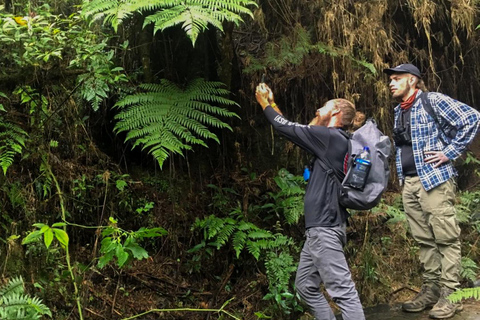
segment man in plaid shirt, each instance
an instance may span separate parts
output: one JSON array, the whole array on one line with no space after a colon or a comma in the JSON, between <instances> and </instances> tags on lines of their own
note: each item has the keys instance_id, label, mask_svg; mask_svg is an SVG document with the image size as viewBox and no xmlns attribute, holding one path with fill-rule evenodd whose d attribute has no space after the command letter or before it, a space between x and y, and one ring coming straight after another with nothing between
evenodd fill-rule
<instances>
[{"instance_id":1,"label":"man in plaid shirt","mask_svg":"<svg viewBox=\"0 0 480 320\"><path fill-rule=\"evenodd\" d=\"M450 318L463 309L462 303L452 303L446 299L452 292L459 288L461 252L459 236L460 230L454 209L456 184L454 179L456 174L452 161L459 157L474 138L479 128L480 113L467 105L440 93L427 93L418 68L411 64L403 64L383 71L390 76L390 88L393 98L400 102L395 109L394 139L396 146L396 163L399 179L404 185L402 194L404 209L414 238L419 244L420 261L424 266L423 285L416 297L402 304L403 310L409 312L419 312L428 307L433 307L429 314L431 318L439 319ZM427 99L434 113L424 110Z\"/></svg>"}]
</instances>

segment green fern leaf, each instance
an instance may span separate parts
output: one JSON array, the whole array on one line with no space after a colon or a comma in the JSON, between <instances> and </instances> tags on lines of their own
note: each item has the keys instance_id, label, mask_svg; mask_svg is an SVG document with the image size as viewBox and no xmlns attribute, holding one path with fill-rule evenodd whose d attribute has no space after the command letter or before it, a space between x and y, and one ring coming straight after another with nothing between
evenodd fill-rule
<instances>
[{"instance_id":1,"label":"green fern leaf","mask_svg":"<svg viewBox=\"0 0 480 320\"><path fill-rule=\"evenodd\" d=\"M219 30L223 31L222 23L225 21L231 21L238 25L243 20L240 15L244 14L253 18L253 14L248 6L258 6L255 1L247 0L189 0L183 1L165 0L167 1L157 0L150 1L144 0L92 0L83 4L82 11L83 16L94 21L102 19L104 24L111 25L116 32L119 25L131 16L136 12L147 13L155 12L145 18L144 25L154 24L154 32L161 31L174 26L181 26L188 36L194 45L199 34L210 24Z\"/></svg>"},{"instance_id":2,"label":"green fern leaf","mask_svg":"<svg viewBox=\"0 0 480 320\"><path fill-rule=\"evenodd\" d=\"M14 124L6 122L1 116L0 119L0 165L2 168L4 175L5 175L8 169L13 163L15 155L20 154L25 146L25 141L28 135L25 131L18 126Z\"/></svg>"},{"instance_id":3,"label":"green fern leaf","mask_svg":"<svg viewBox=\"0 0 480 320\"><path fill-rule=\"evenodd\" d=\"M259 230L254 231L248 234L248 237L251 239L259 239L272 238L273 236L269 231L265 230L263 230L259 229Z\"/></svg>"},{"instance_id":4,"label":"green fern leaf","mask_svg":"<svg viewBox=\"0 0 480 320\"><path fill-rule=\"evenodd\" d=\"M234 249L236 253L236 257L239 258L239 256L245 245L245 243L247 239L247 235L245 232L241 231L237 231L234 235L233 237L232 244Z\"/></svg>"},{"instance_id":5,"label":"green fern leaf","mask_svg":"<svg viewBox=\"0 0 480 320\"><path fill-rule=\"evenodd\" d=\"M23 293L24 291L24 286L23 288L24 283L22 278L21 277L18 277L10 279L8 283L2 287L0 287L0 297L4 296L8 296L14 294Z\"/></svg>"},{"instance_id":6,"label":"green fern leaf","mask_svg":"<svg viewBox=\"0 0 480 320\"><path fill-rule=\"evenodd\" d=\"M40 319L41 315L45 315L52 316L51 312L48 307L45 306L39 298L35 297L32 298L24 293L23 280L21 277L11 279L5 286L0 287L0 319L5 320L27 320Z\"/></svg>"},{"instance_id":7,"label":"green fern leaf","mask_svg":"<svg viewBox=\"0 0 480 320\"><path fill-rule=\"evenodd\" d=\"M217 116L226 117L239 117L234 113L213 103L228 106L238 105L233 101L217 95L229 92L222 88L223 84L216 82L209 82L202 79L195 79L183 90L167 80L162 80L160 84L145 84L140 86L145 92L127 96L114 106L121 111L114 117L118 121L114 129L117 133L127 132L126 141L132 140L133 147L140 146L154 156L161 167L170 153L183 154L183 152L191 149L193 145L199 145L207 147L206 140L210 139L219 143L217 136L209 130L209 127L232 129L228 124L220 120Z\"/></svg>"},{"instance_id":8,"label":"green fern leaf","mask_svg":"<svg viewBox=\"0 0 480 320\"><path fill-rule=\"evenodd\" d=\"M449 296L448 298L451 302L456 303L464 299L475 298L476 300L480 300L480 287L477 287L473 288L468 288L456 291Z\"/></svg>"},{"instance_id":9,"label":"green fern leaf","mask_svg":"<svg viewBox=\"0 0 480 320\"><path fill-rule=\"evenodd\" d=\"M252 254L255 259L258 260L260 255L261 249L258 241L247 241L246 246L249 253Z\"/></svg>"}]
</instances>

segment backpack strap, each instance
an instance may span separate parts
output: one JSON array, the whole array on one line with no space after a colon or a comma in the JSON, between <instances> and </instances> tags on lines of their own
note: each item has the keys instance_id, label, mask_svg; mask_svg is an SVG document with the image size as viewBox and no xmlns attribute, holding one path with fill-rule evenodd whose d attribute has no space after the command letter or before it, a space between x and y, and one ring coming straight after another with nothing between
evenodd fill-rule
<instances>
[{"instance_id":1,"label":"backpack strap","mask_svg":"<svg viewBox=\"0 0 480 320\"><path fill-rule=\"evenodd\" d=\"M424 110L433 118L435 123L437 127L444 135L444 136L448 137L448 136L444 130L445 129L441 126L437 116L437 114L431 104L429 99L428 98L428 93L423 91L420 95L420 96ZM448 145L449 143L445 140L441 134L438 135L438 136L440 140L441 140L443 144Z\"/></svg>"},{"instance_id":2,"label":"backpack strap","mask_svg":"<svg viewBox=\"0 0 480 320\"><path fill-rule=\"evenodd\" d=\"M324 171L329 175L333 177L333 180L337 182L340 186L342 185L342 181L341 177L339 177L338 171L334 169L333 170L333 166L327 157L315 157L318 159L321 166ZM348 152L350 156L351 150L351 146L349 142L348 143L348 139L350 139L350 135L346 132L345 131L340 129L339 132L347 139L348 147ZM330 137L328 142L330 143Z\"/></svg>"}]
</instances>

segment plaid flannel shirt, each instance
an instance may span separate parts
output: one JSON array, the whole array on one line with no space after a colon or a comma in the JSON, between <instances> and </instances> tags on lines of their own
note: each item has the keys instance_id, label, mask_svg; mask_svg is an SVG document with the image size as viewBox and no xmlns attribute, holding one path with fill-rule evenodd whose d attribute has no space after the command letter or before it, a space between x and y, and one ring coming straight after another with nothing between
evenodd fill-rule
<instances>
[{"instance_id":1,"label":"plaid flannel shirt","mask_svg":"<svg viewBox=\"0 0 480 320\"><path fill-rule=\"evenodd\" d=\"M411 116L411 134L414 160L417 171L422 184L426 191L430 190L446 181L457 174L452 162L460 156L466 149L469 143L472 142L479 128L480 121L480 113L469 106L441 93L432 92L427 95L442 127L451 126L455 127L457 131L455 138L451 139L445 136L437 126L434 120L424 109L420 97L421 91L419 91L412 107ZM451 161L447 162L436 168L431 164L424 163L424 151L442 151ZM401 149L396 146L396 163L397 171L400 181L404 180L401 161ZM400 104L395 107L395 127L397 127L399 118L401 111ZM450 142L448 144L444 144L438 135L442 135L444 141Z\"/></svg>"}]
</instances>

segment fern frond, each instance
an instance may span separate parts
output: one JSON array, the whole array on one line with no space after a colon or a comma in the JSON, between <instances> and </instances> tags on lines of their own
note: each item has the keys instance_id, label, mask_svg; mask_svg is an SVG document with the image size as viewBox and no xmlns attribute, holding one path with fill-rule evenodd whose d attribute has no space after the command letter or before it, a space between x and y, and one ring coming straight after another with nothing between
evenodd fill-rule
<instances>
[{"instance_id":1,"label":"fern frond","mask_svg":"<svg viewBox=\"0 0 480 320\"><path fill-rule=\"evenodd\" d=\"M233 233L236 229L236 227L235 225L227 224L229 225L225 225L220 232L218 232L217 238L217 242L222 245L224 245L230 238Z\"/></svg>"},{"instance_id":2,"label":"fern frond","mask_svg":"<svg viewBox=\"0 0 480 320\"><path fill-rule=\"evenodd\" d=\"M4 175L5 175L9 167L13 164L14 158L16 154L21 154L23 149L25 146L25 141L29 135L25 131L18 126L14 124L6 122L0 116L0 165L2 168Z\"/></svg>"},{"instance_id":3,"label":"fern frond","mask_svg":"<svg viewBox=\"0 0 480 320\"><path fill-rule=\"evenodd\" d=\"M258 260L260 255L261 249L258 241L247 241L246 244L247 249L250 254L257 260Z\"/></svg>"},{"instance_id":4,"label":"fern frond","mask_svg":"<svg viewBox=\"0 0 480 320\"><path fill-rule=\"evenodd\" d=\"M82 9L83 16L94 21L102 19L104 24L111 25L116 32L119 25L136 12L147 13L156 12L146 17L144 23L144 27L149 24L154 24L154 32L161 31L171 27L181 25L193 44L194 45L199 34L206 29L209 24L223 32L222 22L227 21L231 21L238 25L242 20L241 14L247 15L253 18L253 12L247 7L252 6L258 6L255 1L245 0L191 0L181 1L168 0L164 1L160 0L94 0L89 2L84 2Z\"/></svg>"},{"instance_id":5,"label":"fern frond","mask_svg":"<svg viewBox=\"0 0 480 320\"><path fill-rule=\"evenodd\" d=\"M296 270L296 264L291 254L287 252L283 252L277 253L270 251L266 257L265 264L268 281L270 287L274 287L278 288L282 291L288 289L289 280Z\"/></svg>"},{"instance_id":6,"label":"fern frond","mask_svg":"<svg viewBox=\"0 0 480 320\"><path fill-rule=\"evenodd\" d=\"M453 303L459 302L460 301L464 299L475 298L476 300L480 300L480 287L476 287L474 288L468 288L456 291L449 296L448 299Z\"/></svg>"},{"instance_id":7,"label":"fern frond","mask_svg":"<svg viewBox=\"0 0 480 320\"><path fill-rule=\"evenodd\" d=\"M41 315L45 315L52 316L50 309L44 305L40 299L36 297L31 298L24 293L23 280L21 277L11 279L5 286L0 287L0 319L5 320L27 320L40 319Z\"/></svg>"},{"instance_id":8,"label":"fern frond","mask_svg":"<svg viewBox=\"0 0 480 320\"><path fill-rule=\"evenodd\" d=\"M462 257L461 260L461 268L460 275L464 278L469 280L474 281L476 280L478 267L476 263L471 259L467 257Z\"/></svg>"},{"instance_id":9,"label":"fern frond","mask_svg":"<svg viewBox=\"0 0 480 320\"><path fill-rule=\"evenodd\" d=\"M251 239L262 239L271 238L273 237L272 233L266 230L259 229L255 231L249 233L248 236Z\"/></svg>"},{"instance_id":10,"label":"fern frond","mask_svg":"<svg viewBox=\"0 0 480 320\"><path fill-rule=\"evenodd\" d=\"M236 257L239 258L239 256L245 245L247 238L248 237L246 233L242 231L238 231L234 234L233 238L232 243L234 249L236 253Z\"/></svg>"},{"instance_id":11,"label":"fern frond","mask_svg":"<svg viewBox=\"0 0 480 320\"><path fill-rule=\"evenodd\" d=\"M242 231L251 230L258 230L259 228L255 225L253 223L247 222L242 220L242 221L239 222L238 229Z\"/></svg>"},{"instance_id":12,"label":"fern frond","mask_svg":"<svg viewBox=\"0 0 480 320\"><path fill-rule=\"evenodd\" d=\"M20 277L17 277L10 279L8 283L2 287L0 287L0 297L4 296L8 296L14 294L23 293L24 291L24 286L23 288L24 283L22 278Z\"/></svg>"},{"instance_id":13,"label":"fern frond","mask_svg":"<svg viewBox=\"0 0 480 320\"><path fill-rule=\"evenodd\" d=\"M133 147L140 146L152 154L162 167L170 152L181 154L186 150L190 150L192 145L200 145L206 147L206 140L211 139L219 143L217 136L209 130L209 127L232 129L229 125L216 117L238 117L235 113L227 110L217 105L212 105L211 102L221 105L237 105L233 101L216 95L228 92L221 88L222 84L217 82L209 82L202 79L196 79L187 86L186 90L182 90L174 84L166 80L162 80L160 84L145 84L139 87L147 92L127 96L115 105L121 111L114 117L118 121L114 128L115 132L127 132L126 141L133 140Z\"/></svg>"}]
</instances>

